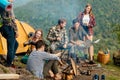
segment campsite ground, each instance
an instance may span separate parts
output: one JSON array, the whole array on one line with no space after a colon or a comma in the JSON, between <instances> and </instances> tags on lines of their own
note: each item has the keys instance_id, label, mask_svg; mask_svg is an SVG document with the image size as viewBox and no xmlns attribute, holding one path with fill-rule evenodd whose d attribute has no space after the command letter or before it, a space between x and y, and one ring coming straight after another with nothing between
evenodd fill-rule
<instances>
[{"instance_id":1,"label":"campsite ground","mask_svg":"<svg viewBox=\"0 0 120 80\"><path fill-rule=\"evenodd\" d=\"M99 77L103 74L105 74L106 78L106 80L120 80L120 66L118 66L114 65L112 60L107 64L106 65L98 63L100 67L101 64L101 67L99 68L95 68L95 70L91 71L91 75L90 76L86 75L81 75L77 76L74 80L92 80L93 75L97 73L99 76ZM20 74L20 79L18 80L39 80L31 74L31 73L26 70L25 69L26 65L20 62L20 60L22 56L21 55L17 55L17 58L15 60L16 69L7 68L1 65L0 66L0 73L6 73L4 74L9 73L15 73ZM95 59L96 61L96 56Z\"/></svg>"}]
</instances>

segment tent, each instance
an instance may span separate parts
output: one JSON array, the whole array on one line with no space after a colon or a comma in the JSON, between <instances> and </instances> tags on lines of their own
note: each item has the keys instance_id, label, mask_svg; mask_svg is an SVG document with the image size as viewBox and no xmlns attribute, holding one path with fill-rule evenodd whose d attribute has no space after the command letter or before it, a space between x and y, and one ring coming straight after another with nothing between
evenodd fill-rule
<instances>
[{"instance_id":1,"label":"tent","mask_svg":"<svg viewBox=\"0 0 120 80\"><path fill-rule=\"evenodd\" d=\"M26 52L28 50L28 46L24 47L23 44L24 42L28 40L28 34L31 32L35 32L35 30L28 24L24 22L22 22L18 20L15 21L18 28L19 37L17 39L19 45L17 50L16 53L16 54ZM1 33L0 35L0 54L5 55L6 55L7 51L7 47L6 40L4 37L2 37Z\"/></svg>"}]
</instances>

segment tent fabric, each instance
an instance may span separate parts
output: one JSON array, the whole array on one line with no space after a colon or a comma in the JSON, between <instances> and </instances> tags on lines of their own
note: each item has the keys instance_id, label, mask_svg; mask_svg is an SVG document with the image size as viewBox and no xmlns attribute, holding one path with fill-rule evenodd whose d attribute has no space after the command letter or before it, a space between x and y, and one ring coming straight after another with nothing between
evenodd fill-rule
<instances>
[{"instance_id":1,"label":"tent fabric","mask_svg":"<svg viewBox=\"0 0 120 80\"><path fill-rule=\"evenodd\" d=\"M19 36L17 39L17 40L19 44L18 49L17 48L16 54L20 53L27 52L28 48L28 46L24 47L23 44L24 42L28 40L28 34L31 32L35 33L33 32L35 32L34 28L31 28L33 27L28 24L24 22L22 22L18 20L15 21L18 28L18 32ZM7 51L7 47L6 40L4 37L2 37L1 33L0 35L0 54L5 55L6 55Z\"/></svg>"}]
</instances>

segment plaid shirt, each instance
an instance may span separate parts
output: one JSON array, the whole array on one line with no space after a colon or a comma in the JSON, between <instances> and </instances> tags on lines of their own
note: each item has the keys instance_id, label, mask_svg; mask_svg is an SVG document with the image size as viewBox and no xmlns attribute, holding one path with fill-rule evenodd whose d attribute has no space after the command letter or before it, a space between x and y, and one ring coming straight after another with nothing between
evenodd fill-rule
<instances>
[{"instance_id":1,"label":"plaid shirt","mask_svg":"<svg viewBox=\"0 0 120 80\"><path fill-rule=\"evenodd\" d=\"M93 33L93 28L96 24L95 20L95 16L94 15L90 15L90 20L88 26L89 34L92 35ZM78 18L80 21L81 26L83 26L82 20L83 20L84 13L83 12L79 14Z\"/></svg>"},{"instance_id":2,"label":"plaid shirt","mask_svg":"<svg viewBox=\"0 0 120 80\"><path fill-rule=\"evenodd\" d=\"M47 34L47 39L52 43L59 44L57 45L62 44L63 45L68 43L68 39L66 29L65 28L61 29L60 30L60 26L58 25L53 27L49 30L48 36ZM61 41L58 41L57 38L60 37L61 39Z\"/></svg>"}]
</instances>

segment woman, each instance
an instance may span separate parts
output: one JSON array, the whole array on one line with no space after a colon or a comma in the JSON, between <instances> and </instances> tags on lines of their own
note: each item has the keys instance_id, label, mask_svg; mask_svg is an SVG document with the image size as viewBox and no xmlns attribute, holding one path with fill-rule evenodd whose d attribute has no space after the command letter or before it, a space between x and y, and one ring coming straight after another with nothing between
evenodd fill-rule
<instances>
[{"instance_id":1,"label":"woman","mask_svg":"<svg viewBox=\"0 0 120 80\"><path fill-rule=\"evenodd\" d=\"M89 38L89 40L91 40L92 42L93 38L93 28L96 24L95 19L95 17L92 12L92 6L89 4L88 3L85 7L84 11L80 13L78 17L77 17L80 22L81 25L87 33ZM90 46L90 48L88 50L90 62L90 64L91 64L95 63L93 62L94 50L93 46ZM82 39L87 40L87 38L85 37Z\"/></svg>"},{"instance_id":2,"label":"woman","mask_svg":"<svg viewBox=\"0 0 120 80\"><path fill-rule=\"evenodd\" d=\"M29 45L30 45L30 51L34 50L35 48L34 44L39 40L43 40L43 31L41 29L37 29L39 30L36 30L34 36L32 36L29 40L24 43L24 46Z\"/></svg>"},{"instance_id":3,"label":"woman","mask_svg":"<svg viewBox=\"0 0 120 80\"><path fill-rule=\"evenodd\" d=\"M80 22L81 25L88 34L91 41L93 40L93 27L96 25L94 13L93 15L92 10L92 6L89 4L87 4L84 11L79 14L78 18ZM84 39L85 39L85 38L84 37Z\"/></svg>"},{"instance_id":4,"label":"woman","mask_svg":"<svg viewBox=\"0 0 120 80\"><path fill-rule=\"evenodd\" d=\"M34 35L29 38L29 40L23 43L24 46L28 45L29 47L27 51L27 54L26 55L22 57L21 62L25 64L26 64L30 53L34 50L36 50L35 45L36 42L40 40L43 40L43 31L41 29L37 29L39 30L36 30Z\"/></svg>"}]
</instances>

